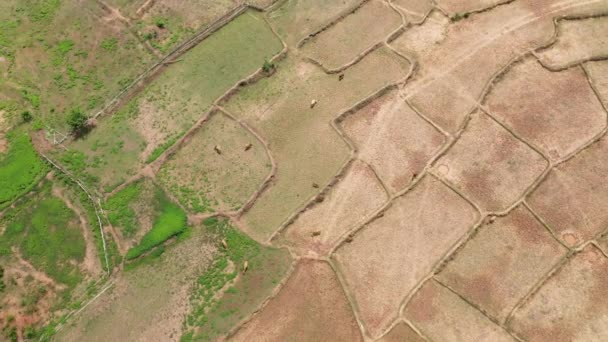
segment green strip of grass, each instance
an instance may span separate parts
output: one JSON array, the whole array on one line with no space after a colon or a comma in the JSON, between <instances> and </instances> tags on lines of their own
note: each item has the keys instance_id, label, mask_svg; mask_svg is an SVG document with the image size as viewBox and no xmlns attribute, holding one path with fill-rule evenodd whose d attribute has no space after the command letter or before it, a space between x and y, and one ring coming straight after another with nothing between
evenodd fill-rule
<instances>
[{"instance_id":1,"label":"green strip of grass","mask_svg":"<svg viewBox=\"0 0 608 342\"><path fill-rule=\"evenodd\" d=\"M9 145L9 149L5 156L0 155L0 209L7 207L16 199L25 193L29 192L40 180L44 175L48 169L47 165L43 162L34 149L29 136L25 133L18 131L13 131L7 134L7 138Z\"/></svg>"},{"instance_id":2,"label":"green strip of grass","mask_svg":"<svg viewBox=\"0 0 608 342\"><path fill-rule=\"evenodd\" d=\"M156 195L158 198L157 203L160 213L154 222L152 229L146 233L138 245L130 249L126 255L126 260L131 260L137 258L163 243L169 239L183 232L187 227L187 216L181 208L168 200L162 191L158 190Z\"/></svg>"},{"instance_id":3,"label":"green strip of grass","mask_svg":"<svg viewBox=\"0 0 608 342\"><path fill-rule=\"evenodd\" d=\"M178 135L171 138L161 145L155 148L148 158L147 157L146 163L150 163L154 161L163 153L170 147L175 144L177 140L183 136L183 132L182 134L178 134Z\"/></svg>"}]
</instances>

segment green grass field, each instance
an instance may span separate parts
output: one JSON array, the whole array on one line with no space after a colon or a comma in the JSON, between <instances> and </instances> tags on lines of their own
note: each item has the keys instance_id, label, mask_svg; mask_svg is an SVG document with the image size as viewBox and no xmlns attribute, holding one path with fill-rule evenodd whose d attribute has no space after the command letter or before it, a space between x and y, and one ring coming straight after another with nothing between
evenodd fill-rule
<instances>
[{"instance_id":1,"label":"green grass field","mask_svg":"<svg viewBox=\"0 0 608 342\"><path fill-rule=\"evenodd\" d=\"M36 195L22 199L17 205L15 209L9 210L2 219L2 224L7 226L0 240L0 249L3 254L11 254L11 248L17 248L20 254L37 269L42 271L54 280L71 288L75 287L83 278L78 265L84 259L85 246L78 220L74 212L67 207L65 203L51 194L51 184L46 182Z\"/></svg>"},{"instance_id":2,"label":"green grass field","mask_svg":"<svg viewBox=\"0 0 608 342\"><path fill-rule=\"evenodd\" d=\"M48 167L37 154L33 147L29 136L25 133L19 130L15 130L7 134L7 139L9 148L6 154L0 154L0 209L5 208L20 196L31 190L34 186L44 175L47 171Z\"/></svg>"}]
</instances>

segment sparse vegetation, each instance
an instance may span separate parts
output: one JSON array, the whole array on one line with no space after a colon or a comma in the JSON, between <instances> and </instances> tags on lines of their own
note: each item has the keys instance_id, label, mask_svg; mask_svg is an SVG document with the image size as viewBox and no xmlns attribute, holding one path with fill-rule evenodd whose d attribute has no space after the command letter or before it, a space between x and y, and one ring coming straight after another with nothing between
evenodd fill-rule
<instances>
[{"instance_id":1,"label":"sparse vegetation","mask_svg":"<svg viewBox=\"0 0 608 342\"><path fill-rule=\"evenodd\" d=\"M217 242L225 241L227 248L222 247L209 268L198 278L192 299L192 310L186 321L187 328L180 341L213 341L233 327L237 323L255 310L259 304L272 290L287 271L290 261L287 251L262 246L231 226L227 219L210 218L204 221L205 229L214 235ZM247 272L243 273L242 268L245 262L249 265Z\"/></svg>"},{"instance_id":2,"label":"sparse vegetation","mask_svg":"<svg viewBox=\"0 0 608 342\"><path fill-rule=\"evenodd\" d=\"M466 19L470 16L470 13L466 12L462 13L455 13L452 17L451 15L450 19L452 22L457 22L461 20Z\"/></svg>"}]
</instances>

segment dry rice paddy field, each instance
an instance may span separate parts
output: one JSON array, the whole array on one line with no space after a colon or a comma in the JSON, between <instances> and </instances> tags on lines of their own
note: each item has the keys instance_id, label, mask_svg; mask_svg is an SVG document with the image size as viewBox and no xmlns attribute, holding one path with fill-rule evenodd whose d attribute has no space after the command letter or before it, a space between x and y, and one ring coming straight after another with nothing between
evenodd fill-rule
<instances>
[{"instance_id":1,"label":"dry rice paddy field","mask_svg":"<svg viewBox=\"0 0 608 342\"><path fill-rule=\"evenodd\" d=\"M0 341L546 341L608 341L608 182L608 0L223 0L24 0L0 0Z\"/></svg>"}]
</instances>

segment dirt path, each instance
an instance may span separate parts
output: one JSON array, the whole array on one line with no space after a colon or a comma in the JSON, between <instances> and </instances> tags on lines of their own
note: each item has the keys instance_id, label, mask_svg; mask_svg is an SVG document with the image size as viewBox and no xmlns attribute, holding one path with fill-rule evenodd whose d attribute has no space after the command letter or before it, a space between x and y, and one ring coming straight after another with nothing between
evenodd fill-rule
<instances>
[{"instance_id":1,"label":"dirt path","mask_svg":"<svg viewBox=\"0 0 608 342\"><path fill-rule=\"evenodd\" d=\"M54 186L52 190L53 195L63 201L69 209L70 209L79 217L80 225L85 242L86 250L84 259L82 265L86 272L95 277L100 275L102 271L102 266L99 258L97 254L97 250L94 238L89 228L89 223L80 207L74 205L66 195L65 196L64 190L56 186Z\"/></svg>"},{"instance_id":2,"label":"dirt path","mask_svg":"<svg viewBox=\"0 0 608 342\"><path fill-rule=\"evenodd\" d=\"M156 0L148 0L140 6L136 11L135 14L137 18L140 18L144 16L147 12L156 2Z\"/></svg>"}]
</instances>

